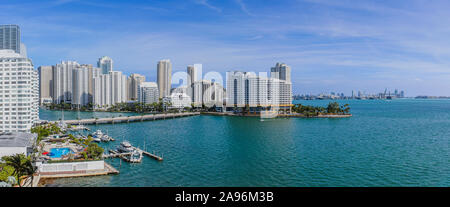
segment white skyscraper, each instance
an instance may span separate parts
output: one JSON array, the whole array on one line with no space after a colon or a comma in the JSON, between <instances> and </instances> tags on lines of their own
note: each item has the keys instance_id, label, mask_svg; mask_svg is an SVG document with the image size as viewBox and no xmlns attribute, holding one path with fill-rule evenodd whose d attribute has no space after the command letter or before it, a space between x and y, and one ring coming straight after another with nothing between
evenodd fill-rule
<instances>
[{"instance_id":1,"label":"white skyscraper","mask_svg":"<svg viewBox=\"0 0 450 207\"><path fill-rule=\"evenodd\" d=\"M187 82L187 93L191 98L193 103L194 101L195 103L195 94L194 83L202 79L202 64L193 64L195 65L191 65L187 66L187 75L188 73Z\"/></svg>"},{"instance_id":2,"label":"white skyscraper","mask_svg":"<svg viewBox=\"0 0 450 207\"><path fill-rule=\"evenodd\" d=\"M172 65L169 59L165 60L162 60L158 62L157 67L157 81L159 93L160 93L159 98L167 97L170 96L171 87L171 83Z\"/></svg>"},{"instance_id":3,"label":"white skyscraper","mask_svg":"<svg viewBox=\"0 0 450 207\"><path fill-rule=\"evenodd\" d=\"M93 78L94 83L93 86L93 93L94 91L93 98L93 102L94 108L105 108L111 105L112 104L111 95L111 76L108 74L101 74Z\"/></svg>"},{"instance_id":4,"label":"white skyscraper","mask_svg":"<svg viewBox=\"0 0 450 207\"><path fill-rule=\"evenodd\" d=\"M113 71L108 74L102 74L94 78L93 90L94 92L93 105L94 103L95 108L107 108L114 104L126 102L127 100L127 79L126 75L124 75L119 71Z\"/></svg>"},{"instance_id":5,"label":"white skyscraper","mask_svg":"<svg viewBox=\"0 0 450 207\"><path fill-rule=\"evenodd\" d=\"M203 81L206 85L203 90L203 96L202 94L203 104L207 107L211 107L215 106L218 107L222 107L225 93L225 91L222 85L218 83L209 81L205 80Z\"/></svg>"},{"instance_id":6,"label":"white skyscraper","mask_svg":"<svg viewBox=\"0 0 450 207\"><path fill-rule=\"evenodd\" d=\"M62 61L61 63L57 64L56 65L53 70L53 102L57 104L59 104L62 102L67 103L71 103L72 99L72 94L73 78L72 80L73 69L81 67L79 66L81 65L74 61Z\"/></svg>"},{"instance_id":7,"label":"white skyscraper","mask_svg":"<svg viewBox=\"0 0 450 207\"><path fill-rule=\"evenodd\" d=\"M263 108L270 107L287 110L292 106L292 83L285 80L278 79L279 73L273 70L270 78L262 76L259 76L254 73L235 71L227 73L227 90L226 94L227 98L227 110L233 110L234 107L250 107L250 111L259 111ZM282 77L289 77L286 79L290 79L290 73L285 73ZM286 71L290 72L290 69Z\"/></svg>"},{"instance_id":8,"label":"white skyscraper","mask_svg":"<svg viewBox=\"0 0 450 207\"><path fill-rule=\"evenodd\" d=\"M113 71L113 61L110 57L106 56L100 57L97 63L97 67L101 69L103 74L107 74L112 71Z\"/></svg>"},{"instance_id":9,"label":"white skyscraper","mask_svg":"<svg viewBox=\"0 0 450 207\"><path fill-rule=\"evenodd\" d=\"M38 120L38 85L37 74L30 59L24 57L12 50L0 50L0 132L29 132L34 122Z\"/></svg>"},{"instance_id":10,"label":"white skyscraper","mask_svg":"<svg viewBox=\"0 0 450 207\"><path fill-rule=\"evenodd\" d=\"M112 80L111 79L112 93L112 100L113 104L125 102L127 101L127 89L126 91L127 85L127 79L126 75L123 75L122 72L118 71L112 71L110 73Z\"/></svg>"},{"instance_id":11,"label":"white skyscraper","mask_svg":"<svg viewBox=\"0 0 450 207\"><path fill-rule=\"evenodd\" d=\"M157 84L154 82L143 82L138 85L138 102L148 104L149 104L160 101L159 100L159 93Z\"/></svg>"},{"instance_id":12,"label":"white skyscraper","mask_svg":"<svg viewBox=\"0 0 450 207\"><path fill-rule=\"evenodd\" d=\"M246 102L244 98L245 98L245 78L246 72L237 71L233 71L231 72L227 72L227 82L226 86L227 92L227 106L234 107L232 106L240 107L244 107Z\"/></svg>"},{"instance_id":13,"label":"white skyscraper","mask_svg":"<svg viewBox=\"0 0 450 207\"><path fill-rule=\"evenodd\" d=\"M32 86L32 95L33 101L32 105L31 118L36 121L39 120L39 82L38 77L39 79L38 72L35 70L33 70L32 73L32 82L31 80Z\"/></svg>"},{"instance_id":14,"label":"white skyscraper","mask_svg":"<svg viewBox=\"0 0 450 207\"><path fill-rule=\"evenodd\" d=\"M88 105L89 101L89 68L85 66L82 67L73 69L72 80L73 85L72 88L72 100L71 104L76 107L79 107Z\"/></svg>"},{"instance_id":15,"label":"white skyscraper","mask_svg":"<svg viewBox=\"0 0 450 207\"><path fill-rule=\"evenodd\" d=\"M291 82L291 70L290 66L287 65L283 63L276 63L276 66L271 68L271 77L273 78L277 78L281 80L288 81L286 82Z\"/></svg>"}]
</instances>

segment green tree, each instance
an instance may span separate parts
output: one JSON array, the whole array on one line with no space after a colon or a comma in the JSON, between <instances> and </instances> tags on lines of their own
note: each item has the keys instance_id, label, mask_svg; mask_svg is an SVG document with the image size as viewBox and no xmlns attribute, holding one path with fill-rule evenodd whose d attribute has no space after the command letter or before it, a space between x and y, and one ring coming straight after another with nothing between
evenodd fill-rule
<instances>
[{"instance_id":1,"label":"green tree","mask_svg":"<svg viewBox=\"0 0 450 207\"><path fill-rule=\"evenodd\" d=\"M88 158L95 159L99 159L101 158L104 151L104 149L100 147L95 143L90 143L87 148L86 151Z\"/></svg>"},{"instance_id":2,"label":"green tree","mask_svg":"<svg viewBox=\"0 0 450 207\"><path fill-rule=\"evenodd\" d=\"M14 168L13 175L15 175L18 179L19 187L21 187L21 179L24 175L28 175L29 173L29 169L28 171L29 166L28 166L31 162L23 153L21 154L17 154L10 156L6 156L2 157L2 160L8 165Z\"/></svg>"},{"instance_id":3,"label":"green tree","mask_svg":"<svg viewBox=\"0 0 450 207\"><path fill-rule=\"evenodd\" d=\"M3 182L7 182L8 177L10 176L14 176L14 168L11 166L4 164L0 164L0 182L3 181Z\"/></svg>"}]
</instances>

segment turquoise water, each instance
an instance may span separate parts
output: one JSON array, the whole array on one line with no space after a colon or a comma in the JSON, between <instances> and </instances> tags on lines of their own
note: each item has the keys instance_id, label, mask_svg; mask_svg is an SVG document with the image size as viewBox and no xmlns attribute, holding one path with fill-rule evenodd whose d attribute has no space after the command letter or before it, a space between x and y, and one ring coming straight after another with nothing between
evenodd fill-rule
<instances>
[{"instance_id":1,"label":"turquoise water","mask_svg":"<svg viewBox=\"0 0 450 207\"><path fill-rule=\"evenodd\" d=\"M401 99L389 101L377 100L340 100L342 104L349 103L354 116L350 118L334 119L312 118L275 119L261 122L258 118L240 117L199 116L157 121L91 126L92 130L99 129L106 131L118 141L100 145L108 149L115 148L122 139L129 140L133 145L142 147L145 143L148 151L155 151L164 157L164 161L158 162L147 157L139 164L120 163L118 159L107 161L121 171L119 175L82 178L58 179L53 184L57 186L450 186L450 100L425 100ZM325 105L330 101L299 101L308 105ZM41 116L56 119L55 112L41 111ZM107 116L111 114L105 113L101 116Z\"/></svg>"},{"instance_id":2,"label":"turquoise water","mask_svg":"<svg viewBox=\"0 0 450 207\"><path fill-rule=\"evenodd\" d=\"M73 152L71 150L70 148L52 148L50 149L50 153L49 157L54 158L60 158L64 155L66 155Z\"/></svg>"},{"instance_id":3,"label":"turquoise water","mask_svg":"<svg viewBox=\"0 0 450 207\"><path fill-rule=\"evenodd\" d=\"M140 115L137 113L133 113L111 112L91 112L71 111L64 111L64 120L77 120L78 118L82 119L101 118L105 118L116 117L125 116ZM39 115L41 120L60 120L61 118L62 111L58 110L59 111L55 111L40 109L40 113Z\"/></svg>"}]
</instances>

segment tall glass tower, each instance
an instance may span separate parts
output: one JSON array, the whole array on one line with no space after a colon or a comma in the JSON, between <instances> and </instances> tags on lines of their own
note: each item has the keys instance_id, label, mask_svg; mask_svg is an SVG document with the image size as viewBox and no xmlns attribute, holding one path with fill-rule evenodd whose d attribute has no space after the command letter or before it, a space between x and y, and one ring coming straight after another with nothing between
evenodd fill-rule
<instances>
[{"instance_id":1,"label":"tall glass tower","mask_svg":"<svg viewBox=\"0 0 450 207\"><path fill-rule=\"evenodd\" d=\"M104 57L99 58L97 65L102 71L102 74L109 74L109 72L113 71L113 61L110 57L106 56L102 56Z\"/></svg>"},{"instance_id":2,"label":"tall glass tower","mask_svg":"<svg viewBox=\"0 0 450 207\"><path fill-rule=\"evenodd\" d=\"M20 54L21 43L20 36L20 29L18 25L0 25L0 49L9 49L13 50L17 53Z\"/></svg>"}]
</instances>

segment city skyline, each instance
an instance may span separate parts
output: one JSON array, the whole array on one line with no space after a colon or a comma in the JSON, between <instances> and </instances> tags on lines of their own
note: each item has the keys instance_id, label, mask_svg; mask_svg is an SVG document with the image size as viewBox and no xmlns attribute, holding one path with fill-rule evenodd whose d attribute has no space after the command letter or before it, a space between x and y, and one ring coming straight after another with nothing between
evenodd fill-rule
<instances>
[{"instance_id":1,"label":"city skyline","mask_svg":"<svg viewBox=\"0 0 450 207\"><path fill-rule=\"evenodd\" d=\"M169 2L157 1L150 3L130 3L118 1L102 1L90 2L80 1L44 1L37 5L30 1L15 2L6 0L2 5L5 9L0 18L8 21L3 24L16 24L21 27L22 39L35 66L51 65L62 60L71 60L94 64L97 58L106 55L115 60L115 68L127 74L138 73L146 76L151 81L156 81L154 64L161 59L171 59L173 63L173 72L184 71L187 65L202 63L205 71L218 71L225 77L225 71L236 70L261 72L268 70L273 63L282 62L289 64L292 68L293 94L311 93L315 94L327 91L341 91L349 95L353 89L375 93L380 88L404 88L409 96L424 95L450 95L448 79L449 74L447 57L450 53L445 49L447 32L443 29L446 22L429 14L444 16L450 5L446 2L440 1L424 4L419 1L377 3L370 1L351 3L344 1L337 2L325 0L315 1L311 0L256 3L252 1L173 1ZM305 13L299 14L292 12L299 9Z\"/></svg>"}]
</instances>

